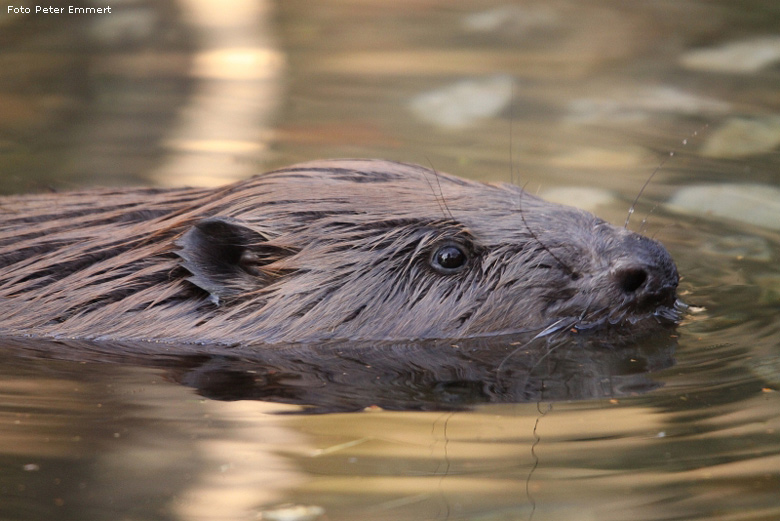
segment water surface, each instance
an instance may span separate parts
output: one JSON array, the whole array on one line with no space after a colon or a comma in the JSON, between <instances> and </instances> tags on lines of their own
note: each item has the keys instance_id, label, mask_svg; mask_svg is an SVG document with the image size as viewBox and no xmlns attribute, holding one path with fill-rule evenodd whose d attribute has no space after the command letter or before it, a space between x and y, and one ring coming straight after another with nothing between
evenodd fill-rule
<instances>
[{"instance_id":1,"label":"water surface","mask_svg":"<svg viewBox=\"0 0 780 521\"><path fill-rule=\"evenodd\" d=\"M780 518L780 280L777 200L780 133L780 14L774 1L655 2L575 1L480 2L464 0L224 2L149 2L128 0L115 3L110 17L0 15L0 190L6 193L116 184L217 185L289 163L327 157L377 157L415 162L476 180L513 181L556 201L582 206L621 226L629 207L652 172L661 166L643 193L629 226L664 242L679 265L682 297L693 309L672 339L611 356L570 357L587 370L534 362L559 393L529 393L518 358L508 380L490 377L425 379L433 370L394 372L402 377L369 385L370 366L355 383L313 370L329 353L299 355L292 368L280 359L252 367L253 356L172 355L158 352L119 356L106 346L64 349L4 340L0 357L0 519L151 520L283 519L656 520L771 520ZM683 189L693 189L712 204L688 203ZM335 396L341 408L315 403ZM277 382L268 367L287 370ZM473 382L492 382L491 393ZM727 187L723 198L709 188Z\"/></svg>"}]
</instances>

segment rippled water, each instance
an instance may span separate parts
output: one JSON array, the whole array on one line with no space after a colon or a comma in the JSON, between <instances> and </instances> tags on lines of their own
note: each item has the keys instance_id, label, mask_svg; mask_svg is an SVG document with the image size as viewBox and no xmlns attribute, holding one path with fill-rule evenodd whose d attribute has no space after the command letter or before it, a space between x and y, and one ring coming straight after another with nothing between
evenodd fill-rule
<instances>
[{"instance_id":1,"label":"rippled water","mask_svg":"<svg viewBox=\"0 0 780 521\"><path fill-rule=\"evenodd\" d=\"M0 340L0 519L211 519L729 520L780 519L780 307L778 157L780 142L780 13L772 0L706 2L533 1L513 3L440 0L285 2L150 2L123 0L103 18L0 14L0 190L11 193L107 184L220 184L283 164L325 157L379 157L415 162L470 178L514 181L551 199L585 207L620 225L645 181L660 167L643 194L629 225L667 244L683 276L680 293L692 310L673 338L611 351L580 345L535 358L518 357L512 338L485 347L464 343L455 355L447 346L346 346L259 355L249 350L229 354L194 348L183 354L147 346L103 346L10 339Z\"/></svg>"}]
</instances>

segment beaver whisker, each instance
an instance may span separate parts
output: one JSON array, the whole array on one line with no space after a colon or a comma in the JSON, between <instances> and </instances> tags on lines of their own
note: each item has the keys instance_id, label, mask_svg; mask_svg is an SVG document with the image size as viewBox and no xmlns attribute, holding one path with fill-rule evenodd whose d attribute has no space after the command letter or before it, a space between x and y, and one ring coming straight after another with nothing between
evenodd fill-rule
<instances>
[{"instance_id":1,"label":"beaver whisker","mask_svg":"<svg viewBox=\"0 0 780 521\"><path fill-rule=\"evenodd\" d=\"M571 324L564 321L564 319L560 319L548 326L539 333L535 335L533 339L541 338L561 331L570 328Z\"/></svg>"},{"instance_id":2,"label":"beaver whisker","mask_svg":"<svg viewBox=\"0 0 780 521\"><path fill-rule=\"evenodd\" d=\"M659 203L656 203L647 213L641 222L640 227L637 233L644 235L645 229L648 223L649 218L652 213L659 207Z\"/></svg>"},{"instance_id":3,"label":"beaver whisker","mask_svg":"<svg viewBox=\"0 0 780 521\"><path fill-rule=\"evenodd\" d=\"M531 236L540 246L544 250L558 262L571 277L575 272L567 265L563 262L542 242L534 231L528 224L525 217L524 210L521 203L522 195L526 192L521 192L518 198L518 205L517 210L519 211L522 222Z\"/></svg>"},{"instance_id":4,"label":"beaver whisker","mask_svg":"<svg viewBox=\"0 0 780 521\"><path fill-rule=\"evenodd\" d=\"M534 342L541 339L571 328L572 324L564 319L559 319L542 330L527 341L518 346L505 356L497 366L495 372L498 383L502 385L501 379L504 366L513 357L529 346ZM548 348L534 363L525 374L526 382L531 376L536 368L557 349L563 344L559 342L551 345L549 341L545 344Z\"/></svg>"},{"instance_id":5,"label":"beaver whisker","mask_svg":"<svg viewBox=\"0 0 780 521\"><path fill-rule=\"evenodd\" d=\"M443 195L438 173L429 158L426 156L426 160L429 164L437 182L438 195L426 175L425 179L429 186L432 193L446 219L448 217L451 221L455 221L455 219L447 204L446 200Z\"/></svg>"},{"instance_id":6,"label":"beaver whisker","mask_svg":"<svg viewBox=\"0 0 780 521\"><path fill-rule=\"evenodd\" d=\"M635 210L636 205L643 194L645 190L658 171L663 167L668 159L674 155L672 151L669 156L665 157L656 167L651 174L647 179L640 189L628 210L626 218L624 224L624 228L628 230L629 221L631 217Z\"/></svg>"}]
</instances>

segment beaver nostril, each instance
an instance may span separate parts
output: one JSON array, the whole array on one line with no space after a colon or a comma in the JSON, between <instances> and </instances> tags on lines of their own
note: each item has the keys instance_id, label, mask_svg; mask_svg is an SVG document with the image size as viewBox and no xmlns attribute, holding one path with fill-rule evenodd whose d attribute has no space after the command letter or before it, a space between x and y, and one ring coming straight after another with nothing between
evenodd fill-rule
<instances>
[{"instance_id":1,"label":"beaver nostril","mask_svg":"<svg viewBox=\"0 0 780 521\"><path fill-rule=\"evenodd\" d=\"M626 293L633 293L640 289L647 279L648 275L644 269L638 268L627 268L621 270L616 273L616 277L621 288Z\"/></svg>"}]
</instances>

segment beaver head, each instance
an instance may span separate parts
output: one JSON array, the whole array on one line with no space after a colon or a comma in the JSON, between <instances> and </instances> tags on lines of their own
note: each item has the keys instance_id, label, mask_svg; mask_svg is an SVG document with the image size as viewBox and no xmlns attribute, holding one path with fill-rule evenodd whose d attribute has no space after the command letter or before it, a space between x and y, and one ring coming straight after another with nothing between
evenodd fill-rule
<instances>
[{"instance_id":1,"label":"beaver head","mask_svg":"<svg viewBox=\"0 0 780 521\"><path fill-rule=\"evenodd\" d=\"M7 198L3 205L10 209L0 225L0 299L1 329L14 332L84 337L233 342L284 342L328 339L390 339L449 338L535 330L618 328L632 334L650 324L673 321L678 275L670 255L658 242L607 223L582 210L546 202L508 184L494 185L469 181L413 165L374 160L315 161L282 169L216 190L131 190Z\"/></svg>"}]
</instances>

